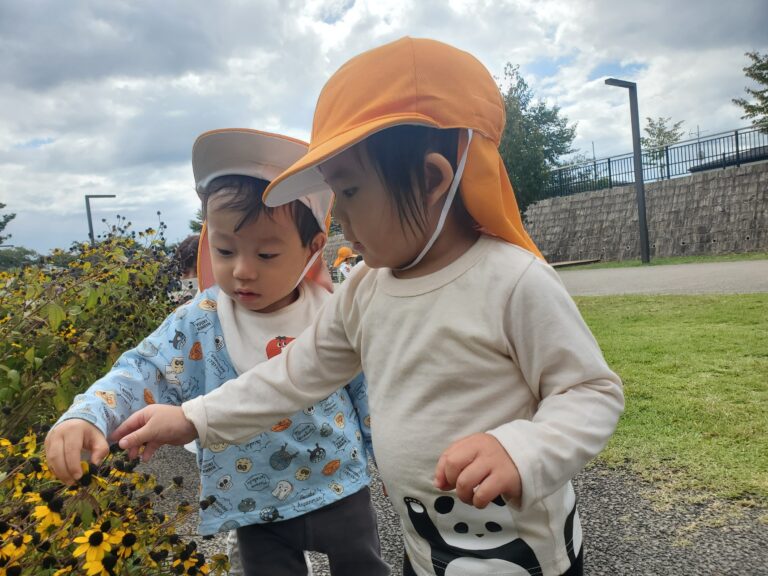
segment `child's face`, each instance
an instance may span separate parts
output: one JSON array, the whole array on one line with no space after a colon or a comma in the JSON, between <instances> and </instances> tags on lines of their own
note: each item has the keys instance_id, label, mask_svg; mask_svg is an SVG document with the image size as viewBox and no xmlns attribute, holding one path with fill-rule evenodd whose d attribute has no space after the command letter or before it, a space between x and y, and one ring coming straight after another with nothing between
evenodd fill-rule
<instances>
[{"instance_id":1,"label":"child's face","mask_svg":"<svg viewBox=\"0 0 768 576\"><path fill-rule=\"evenodd\" d=\"M361 255L368 266L374 268L386 267L395 269L404 267L415 258L426 240L423 234L412 232L408 226L401 226L395 203L385 187L363 146L358 145L345 151L319 166L324 178L335 194L334 217L341 224L345 238L353 244L352 250Z\"/></svg>"},{"instance_id":2,"label":"child's face","mask_svg":"<svg viewBox=\"0 0 768 576\"><path fill-rule=\"evenodd\" d=\"M314 243L321 234L308 246L302 246L299 234L289 209L278 209L270 215L263 213L256 219L245 224L235 233L235 228L242 218L242 212L220 207L225 204L226 194L218 194L208 200L207 221L213 275L220 288L238 304L251 311L274 312L293 302L295 298L294 287L311 256Z\"/></svg>"}]
</instances>

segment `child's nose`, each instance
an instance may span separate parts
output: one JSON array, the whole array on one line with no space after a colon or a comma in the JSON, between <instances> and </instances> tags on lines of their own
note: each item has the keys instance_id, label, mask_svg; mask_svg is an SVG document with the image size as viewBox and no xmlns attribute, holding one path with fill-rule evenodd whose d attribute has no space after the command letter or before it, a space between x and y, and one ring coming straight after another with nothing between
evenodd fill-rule
<instances>
[{"instance_id":1,"label":"child's nose","mask_svg":"<svg viewBox=\"0 0 768 576\"><path fill-rule=\"evenodd\" d=\"M332 207L332 215L335 220L344 228L347 222L346 219L346 213L345 211L338 201L335 201Z\"/></svg>"},{"instance_id":2,"label":"child's nose","mask_svg":"<svg viewBox=\"0 0 768 576\"><path fill-rule=\"evenodd\" d=\"M258 275L257 267L251 259L242 257L237 259L233 273L234 277L239 279L248 280L256 279Z\"/></svg>"}]
</instances>

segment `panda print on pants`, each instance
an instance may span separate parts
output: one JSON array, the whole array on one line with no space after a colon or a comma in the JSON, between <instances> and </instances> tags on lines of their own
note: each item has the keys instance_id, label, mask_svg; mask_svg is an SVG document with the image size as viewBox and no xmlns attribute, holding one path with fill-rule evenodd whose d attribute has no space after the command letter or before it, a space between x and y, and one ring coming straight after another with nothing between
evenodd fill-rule
<instances>
[{"instance_id":1,"label":"panda print on pants","mask_svg":"<svg viewBox=\"0 0 768 576\"><path fill-rule=\"evenodd\" d=\"M404 497L410 520L418 534L430 544L432 565L437 576L456 576L470 574L502 574L512 576L532 576L541 574L541 566L532 548L520 538L504 501L499 496L483 510L465 504L451 496L440 496L435 502L436 524L432 522L424 505L416 498Z\"/></svg>"}]
</instances>

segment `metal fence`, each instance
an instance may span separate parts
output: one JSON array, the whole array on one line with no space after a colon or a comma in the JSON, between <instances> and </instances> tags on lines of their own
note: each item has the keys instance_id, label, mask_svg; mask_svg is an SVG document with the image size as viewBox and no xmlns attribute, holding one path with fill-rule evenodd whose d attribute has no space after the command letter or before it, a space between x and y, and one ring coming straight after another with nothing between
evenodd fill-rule
<instances>
[{"instance_id":1,"label":"metal fence","mask_svg":"<svg viewBox=\"0 0 768 576\"><path fill-rule=\"evenodd\" d=\"M754 127L750 127L718 134L705 138L699 138L641 152L644 183L684 176L700 171L724 168L762 160L768 160L768 133ZM634 159L631 153L559 168L551 171L541 198L569 195L582 192L634 184Z\"/></svg>"}]
</instances>

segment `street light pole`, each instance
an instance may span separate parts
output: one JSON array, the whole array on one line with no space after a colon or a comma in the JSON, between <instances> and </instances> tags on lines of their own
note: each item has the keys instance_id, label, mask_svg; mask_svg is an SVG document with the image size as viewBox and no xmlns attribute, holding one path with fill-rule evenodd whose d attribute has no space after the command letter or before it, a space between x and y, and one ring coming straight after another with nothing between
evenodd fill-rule
<instances>
[{"instance_id":1,"label":"street light pole","mask_svg":"<svg viewBox=\"0 0 768 576\"><path fill-rule=\"evenodd\" d=\"M646 213L641 147L637 91L636 83L612 78L607 78L605 84L629 89L631 124L632 128L634 165L636 196L638 211L640 242L641 259L643 263L650 263L650 254Z\"/></svg>"},{"instance_id":2,"label":"street light pole","mask_svg":"<svg viewBox=\"0 0 768 576\"><path fill-rule=\"evenodd\" d=\"M117 195L100 195L96 194L94 195L85 195L85 199L87 216L89 232L89 237L91 245L95 244L95 240L93 230L90 203L90 198L115 198Z\"/></svg>"}]
</instances>

